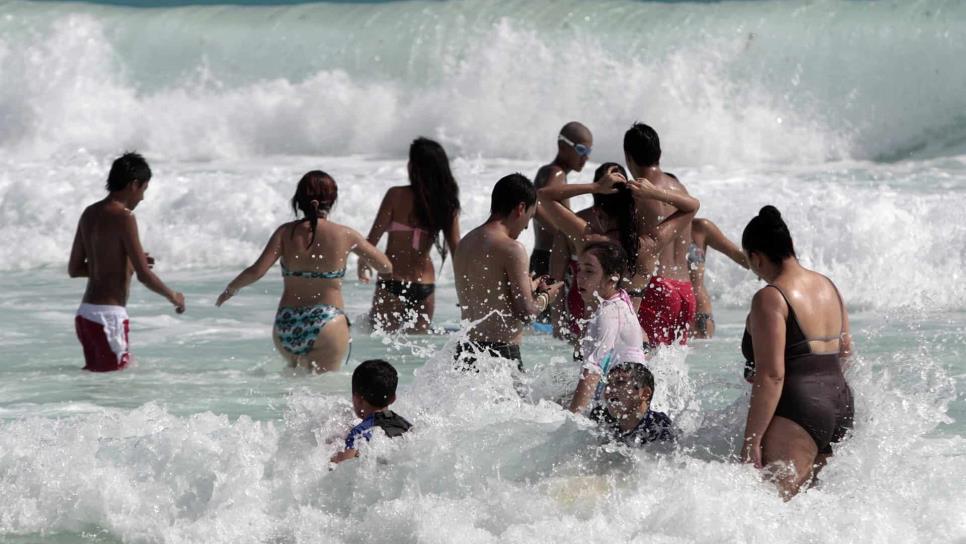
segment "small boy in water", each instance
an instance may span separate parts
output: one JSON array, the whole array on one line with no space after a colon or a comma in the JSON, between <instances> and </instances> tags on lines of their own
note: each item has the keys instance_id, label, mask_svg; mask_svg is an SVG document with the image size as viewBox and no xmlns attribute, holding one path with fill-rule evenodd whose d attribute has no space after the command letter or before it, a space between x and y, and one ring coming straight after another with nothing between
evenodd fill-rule
<instances>
[{"instance_id":1,"label":"small boy in water","mask_svg":"<svg viewBox=\"0 0 966 544\"><path fill-rule=\"evenodd\" d=\"M356 416L364 420L348 433L345 443L345 449L332 457L331 462L338 463L358 456L357 443L360 439L370 440L375 427L382 429L388 437L397 437L411 429L411 423L387 408L396 400L396 390L398 382L397 372L391 364L383 360L366 360L354 370L352 378L352 403Z\"/></svg>"},{"instance_id":2,"label":"small boy in water","mask_svg":"<svg viewBox=\"0 0 966 544\"><path fill-rule=\"evenodd\" d=\"M650 405L654 390L654 377L647 367L640 363L624 362L612 367L609 371L602 401L591 411L590 418L599 423L602 431L610 437L627 445L639 447L652 442L671 442L675 440L675 430L671 420L665 413L650 410Z\"/></svg>"}]
</instances>

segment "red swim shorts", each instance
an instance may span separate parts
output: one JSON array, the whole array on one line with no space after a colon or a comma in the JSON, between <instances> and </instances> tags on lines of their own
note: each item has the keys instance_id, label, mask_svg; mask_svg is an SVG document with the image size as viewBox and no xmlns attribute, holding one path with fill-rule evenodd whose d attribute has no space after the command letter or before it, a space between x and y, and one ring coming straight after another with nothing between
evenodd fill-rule
<instances>
[{"instance_id":1,"label":"red swim shorts","mask_svg":"<svg viewBox=\"0 0 966 544\"><path fill-rule=\"evenodd\" d=\"M85 360L84 370L99 372L115 371L125 368L130 361L128 337L129 333L129 320L124 308L117 306L95 305L84 303L75 317L75 328L77 336L82 346Z\"/></svg>"},{"instance_id":2,"label":"red swim shorts","mask_svg":"<svg viewBox=\"0 0 966 544\"><path fill-rule=\"evenodd\" d=\"M696 301L690 281L675 280L653 275L644 291L644 295L638 314L639 322L652 345L670 345L677 339L681 345L687 344L690 328L696 312Z\"/></svg>"}]
</instances>

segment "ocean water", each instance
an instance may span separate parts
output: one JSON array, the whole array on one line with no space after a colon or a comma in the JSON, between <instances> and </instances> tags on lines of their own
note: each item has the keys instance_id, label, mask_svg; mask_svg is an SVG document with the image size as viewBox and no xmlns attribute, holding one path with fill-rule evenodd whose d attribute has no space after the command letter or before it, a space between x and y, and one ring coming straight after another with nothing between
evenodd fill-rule
<instances>
[{"instance_id":1,"label":"ocean water","mask_svg":"<svg viewBox=\"0 0 966 544\"><path fill-rule=\"evenodd\" d=\"M775 542L966 542L966 226L966 63L966 6L958 2L671 2L481 1L211 5L0 2L0 542ZM708 277L719 332L716 338L658 354L656 408L667 411L685 432L679 448L664 456L599 445L587 420L567 414L556 402L573 390L578 371L566 347L542 334L526 337L524 399L506 368L492 360L473 377L453 372L447 363L454 335L409 336L372 334L361 325L373 289L349 279L344 286L354 337L350 362L342 372L314 377L285 369L269 338L281 284L277 269L219 309L212 303L227 281L254 259L276 225L292 217L286 205L302 172L321 167L341 186L332 218L366 232L385 189L405 181L407 143L420 134L445 144L462 190L464 232L485 220L493 182L513 170L530 175L552 155L555 130L578 118L595 132L595 161L621 159L621 133L636 119L653 124L663 136L665 167L681 176L708 216L734 239L763 204L776 204L787 218L803 263L834 278L849 306L858 355L846 374L856 394L856 426L815 487L786 505L756 471L733 461L749 397L738 346L750 298L761 282L715 253L709 256ZM72 321L84 284L65 275L75 225L83 206L101 197L109 162L124 149L138 149L151 161L155 178L137 213L145 247L158 258L157 272L188 297L188 313L177 317L162 299L135 285L130 303L135 367L109 376L84 373ZM398 411L417 425L407 438L373 442L362 458L331 471L327 462L352 422L348 390L353 366L370 357L386 357L401 371ZM449 261L439 281L436 325L460 327ZM572 179L590 181L590 168Z\"/></svg>"}]
</instances>

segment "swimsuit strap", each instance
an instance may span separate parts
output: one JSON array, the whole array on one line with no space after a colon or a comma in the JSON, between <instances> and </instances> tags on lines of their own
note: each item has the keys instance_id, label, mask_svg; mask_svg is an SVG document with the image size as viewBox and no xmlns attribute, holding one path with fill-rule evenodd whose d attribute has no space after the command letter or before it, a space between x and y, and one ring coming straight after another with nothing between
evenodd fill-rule
<instances>
[{"instance_id":1,"label":"swimsuit strap","mask_svg":"<svg viewBox=\"0 0 966 544\"><path fill-rule=\"evenodd\" d=\"M388 232L411 232L413 237L412 240L412 248L418 250L420 246L421 233L429 234L429 231L425 229L401 223L393 220L389 225Z\"/></svg>"},{"instance_id":2,"label":"swimsuit strap","mask_svg":"<svg viewBox=\"0 0 966 544\"><path fill-rule=\"evenodd\" d=\"M346 273L346 268L339 270L326 272L310 271L297 271L289 270L282 262L281 267L283 277L294 277L314 279L343 279Z\"/></svg>"},{"instance_id":3,"label":"swimsuit strap","mask_svg":"<svg viewBox=\"0 0 966 544\"><path fill-rule=\"evenodd\" d=\"M827 341L839 339L841 335L815 336L811 337L807 337L801 327L795 311L788 298L782 289L776 285L770 284L766 287L772 287L779 291L786 303L789 309L789 320L794 322L802 339L798 341L787 345L790 346L797 346L801 344L807 344L812 341ZM808 351L811 351L810 346Z\"/></svg>"}]
</instances>

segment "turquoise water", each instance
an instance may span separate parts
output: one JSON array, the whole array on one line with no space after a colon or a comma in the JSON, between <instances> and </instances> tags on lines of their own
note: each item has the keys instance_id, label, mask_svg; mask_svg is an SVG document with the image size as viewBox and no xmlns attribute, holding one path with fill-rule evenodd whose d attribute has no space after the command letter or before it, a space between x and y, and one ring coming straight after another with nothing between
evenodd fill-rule
<instances>
[{"instance_id":1,"label":"turquoise water","mask_svg":"<svg viewBox=\"0 0 966 544\"><path fill-rule=\"evenodd\" d=\"M966 225L966 94L966 13L961 2L797 2L463 1L124 7L98 3L0 1L0 542L298 543L303 542L775 542L935 542L966 542L966 384ZM453 334L412 337L372 334L362 326L373 289L350 280L343 287L354 326L350 363L340 372L317 377L288 370L273 349L269 333L282 282L276 270L219 309L212 304L228 280L256 257L276 225L292 218L287 203L302 172L322 167L340 183L333 219L366 232L385 189L406 180L405 149L420 134L444 143L461 187L463 232L485 220L492 183L510 171L531 175L552 155L555 130L575 117L595 131L594 161L621 159L620 136L634 119L652 123L662 135L665 168L681 176L711 218L734 240L762 204L780 207L803 263L834 278L848 304L858 353L847 375L856 397L856 425L815 488L785 505L758 472L733 460L749 400L738 347L748 303L761 282L717 254L709 256L707 280L715 302L717 338L660 352L652 365L659 383L654 406L669 413L684 432L679 448L664 456L600 445L589 422L560 408L578 378L568 348L545 335L527 335L523 350L528 374L520 381L499 361L483 361L480 374L464 375L449 368ZM84 282L66 278L66 261L77 219L84 205L101 197L109 161L125 148L144 151L156 174L137 214L145 247L158 258L157 273L189 298L184 316L136 284L129 307L135 367L107 375L84 374L72 323ZM327 461L353 422L348 393L352 368L369 357L388 357L401 372L398 411L417 425L407 438L373 442L362 458L331 471ZM459 328L449 262L439 280L437 326ZM589 181L589 169L571 180Z\"/></svg>"}]
</instances>

